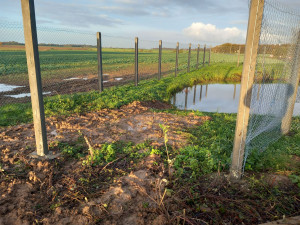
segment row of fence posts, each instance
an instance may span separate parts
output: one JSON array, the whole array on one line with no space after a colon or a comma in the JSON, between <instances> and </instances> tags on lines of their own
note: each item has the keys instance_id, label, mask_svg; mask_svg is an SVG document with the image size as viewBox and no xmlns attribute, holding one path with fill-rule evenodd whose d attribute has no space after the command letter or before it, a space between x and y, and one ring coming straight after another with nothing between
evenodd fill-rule
<instances>
[{"instance_id":1,"label":"row of fence posts","mask_svg":"<svg viewBox=\"0 0 300 225\"><path fill-rule=\"evenodd\" d=\"M102 55L102 49L101 32L97 32L97 44L98 66L98 71L99 91L102 92L103 90L103 76ZM135 85L138 86L139 80L139 66L138 68L139 60L138 61L139 53L139 49L138 45L139 41L137 36L135 39L135 73L134 71L135 77ZM158 57L158 80L162 79L161 78L162 72L162 40L159 40ZM176 47L175 71L175 77L177 76L179 69L178 70L179 60L179 42L177 42ZM189 44L188 55L187 68L187 72L190 72L191 56L191 43ZM199 62L200 46L198 43L197 52L197 56L196 69L200 68L199 67ZM205 66L206 52L206 45L204 45L203 54L203 61L202 65ZM210 65L211 61L211 48L209 48L208 61L208 65Z\"/></svg>"},{"instance_id":2,"label":"row of fence posts","mask_svg":"<svg viewBox=\"0 0 300 225\"><path fill-rule=\"evenodd\" d=\"M34 0L21 0L22 11L24 32L27 63L32 105L34 129L35 129L36 151L32 154L39 157L41 156L50 157L47 142L47 136L45 122L44 105L43 103L42 86L39 57L37 34L35 14ZM103 92L103 78L102 55L102 50L101 33L97 31L97 48L98 72L99 91ZM138 38L135 38L135 85L138 85L139 78L138 67ZM161 68L162 52L162 42L160 39L159 44L159 52L158 75L158 79L160 79L162 72ZM175 75L177 75L178 69L179 44L177 41L176 50ZM190 71L191 49L191 44L189 45L188 66L188 72ZM197 69L199 65L199 55L200 47L198 44L197 55ZM205 63L205 56L206 46L204 46L203 66ZM210 49L208 66L210 63L210 55L211 51Z\"/></svg>"},{"instance_id":3,"label":"row of fence posts","mask_svg":"<svg viewBox=\"0 0 300 225\"><path fill-rule=\"evenodd\" d=\"M103 77L102 56L102 49L101 32L97 32L97 44L98 66L98 73L99 87L99 91L102 92L103 90ZM135 85L137 86L139 82L138 57L138 53L139 49L138 44L138 37L136 37L135 40ZM162 72L161 68L162 62L162 40L159 40L158 65L158 81L159 79L160 81ZM178 73L179 47L179 42L177 42L176 47L175 71L175 77L176 77ZM187 72L190 72L191 54L191 43L189 44L188 55L187 68ZM199 65L200 55L199 57L200 49L200 44L198 44L197 50L196 69L199 69ZM206 45L204 45L203 52L203 60L202 65L205 66L206 54L206 49L207 51ZM240 63L240 58L241 46L239 46L238 54L237 67L239 67ZM208 65L210 65L211 61L211 47L209 48L208 57Z\"/></svg>"},{"instance_id":4,"label":"row of fence posts","mask_svg":"<svg viewBox=\"0 0 300 225\"><path fill-rule=\"evenodd\" d=\"M47 137L46 133L44 109L43 100L41 78L39 57L37 35L35 13L34 4L34 0L21 0L24 32L26 53L31 97L33 112L33 119L35 130L36 147L37 149L36 154L39 156L44 156L48 154ZM103 78L102 53L101 32L97 32L97 46L99 91L103 92ZM138 38L135 38L135 84L138 85L139 78L138 67ZM159 52L158 75L158 79L160 79L162 74L161 66L162 56L162 42L160 39L159 44ZM177 42L176 49L175 76L177 76L178 70L179 41ZM188 54L188 64L187 71L190 72L191 52L191 45L190 43ZM198 45L197 52L197 59L196 68L199 69L199 59L200 45ZM205 44L203 51L203 67L205 64L206 46ZM208 65L210 65L211 51L210 47L209 53Z\"/></svg>"}]
</instances>

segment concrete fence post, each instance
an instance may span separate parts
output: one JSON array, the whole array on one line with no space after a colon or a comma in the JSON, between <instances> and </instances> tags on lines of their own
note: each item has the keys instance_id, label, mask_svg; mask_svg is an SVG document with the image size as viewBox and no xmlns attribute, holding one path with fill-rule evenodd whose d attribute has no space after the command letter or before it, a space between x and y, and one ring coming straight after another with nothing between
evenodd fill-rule
<instances>
[{"instance_id":1,"label":"concrete fence post","mask_svg":"<svg viewBox=\"0 0 300 225\"><path fill-rule=\"evenodd\" d=\"M39 156L44 156L48 154L47 136L45 122L44 108L42 90L42 86L41 77L39 56L37 35L35 13L34 4L34 0L21 0L22 11L25 42L26 55L27 59L28 72L30 89L33 117L34 129L35 133L36 147L37 152L35 153Z\"/></svg>"},{"instance_id":2,"label":"concrete fence post","mask_svg":"<svg viewBox=\"0 0 300 225\"><path fill-rule=\"evenodd\" d=\"M102 45L101 32L97 32L97 50L98 66L98 76L99 92L101 93L103 90L103 75L102 58Z\"/></svg>"},{"instance_id":3,"label":"concrete fence post","mask_svg":"<svg viewBox=\"0 0 300 225\"><path fill-rule=\"evenodd\" d=\"M251 3L248 24L247 36L243 68L241 83L239 103L236 125L231 167L230 170L230 180L239 179L241 178L244 159L245 144L246 140L249 118L252 89L254 79L255 69L259 43L262 20L263 14L264 4L264 0L252 0Z\"/></svg>"},{"instance_id":4,"label":"concrete fence post","mask_svg":"<svg viewBox=\"0 0 300 225\"><path fill-rule=\"evenodd\" d=\"M135 37L135 85L138 86L139 79L138 70L138 37Z\"/></svg>"},{"instance_id":5,"label":"concrete fence post","mask_svg":"<svg viewBox=\"0 0 300 225\"><path fill-rule=\"evenodd\" d=\"M161 68L162 54L162 40L160 40L159 43L159 50L158 65L158 80L162 79L161 78Z\"/></svg>"}]
</instances>

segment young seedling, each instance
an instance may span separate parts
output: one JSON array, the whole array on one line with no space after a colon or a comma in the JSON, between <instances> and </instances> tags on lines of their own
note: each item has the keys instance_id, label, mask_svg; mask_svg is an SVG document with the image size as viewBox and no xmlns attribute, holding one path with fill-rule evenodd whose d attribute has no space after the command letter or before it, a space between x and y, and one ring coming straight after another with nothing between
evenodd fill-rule
<instances>
[{"instance_id":1,"label":"young seedling","mask_svg":"<svg viewBox=\"0 0 300 225\"><path fill-rule=\"evenodd\" d=\"M168 131L169 127L170 126L166 126L162 124L159 124L159 125L163 132L164 136L164 143L167 155L168 168L169 176L171 176L170 167L171 169L172 163L174 161L170 160L168 149L167 143L168 141L168 134L167 134L169 130Z\"/></svg>"}]
</instances>

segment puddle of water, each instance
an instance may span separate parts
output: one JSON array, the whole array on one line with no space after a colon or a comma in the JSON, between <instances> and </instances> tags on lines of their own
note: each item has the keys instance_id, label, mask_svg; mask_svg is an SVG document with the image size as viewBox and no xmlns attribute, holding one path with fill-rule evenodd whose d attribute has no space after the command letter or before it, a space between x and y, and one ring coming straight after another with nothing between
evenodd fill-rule
<instances>
[{"instance_id":1,"label":"puddle of water","mask_svg":"<svg viewBox=\"0 0 300 225\"><path fill-rule=\"evenodd\" d=\"M210 84L206 85L197 85L190 88L186 88L180 92L176 93L172 98L170 102L178 108L184 110L195 110L207 112L232 113L237 113L238 105L239 101L240 85L238 84ZM262 102L266 102L269 97L273 95L277 94L278 100L284 96L286 88L284 84L264 84L259 87L259 85L254 85L253 91L253 95L257 96L258 100L252 107L253 113L262 114L272 114L281 113L283 106L279 104L278 105L275 99L271 104L267 104L263 107L258 104ZM293 116L300 116L300 103L296 103L294 109ZM299 86L298 92L300 92L300 88Z\"/></svg>"},{"instance_id":2,"label":"puddle of water","mask_svg":"<svg viewBox=\"0 0 300 225\"><path fill-rule=\"evenodd\" d=\"M22 94L12 95L6 95L4 96L15 98L16 98L30 97L32 95L29 93L20 93ZM43 95L51 94L51 92L43 92Z\"/></svg>"},{"instance_id":3,"label":"puddle of water","mask_svg":"<svg viewBox=\"0 0 300 225\"><path fill-rule=\"evenodd\" d=\"M5 92L12 91L17 88L21 87L25 87L23 86L18 86L14 85L2 84L0 82L0 92Z\"/></svg>"},{"instance_id":4,"label":"puddle of water","mask_svg":"<svg viewBox=\"0 0 300 225\"><path fill-rule=\"evenodd\" d=\"M124 78L115 78L116 81L119 81L123 79Z\"/></svg>"},{"instance_id":5,"label":"puddle of water","mask_svg":"<svg viewBox=\"0 0 300 225\"><path fill-rule=\"evenodd\" d=\"M62 80L77 80L82 78L75 77L71 77L73 78L68 78Z\"/></svg>"},{"instance_id":6,"label":"puddle of water","mask_svg":"<svg viewBox=\"0 0 300 225\"><path fill-rule=\"evenodd\" d=\"M109 74L103 74L103 76L109 76Z\"/></svg>"},{"instance_id":7,"label":"puddle of water","mask_svg":"<svg viewBox=\"0 0 300 225\"><path fill-rule=\"evenodd\" d=\"M103 83L107 83L109 81L103 81Z\"/></svg>"},{"instance_id":8,"label":"puddle of water","mask_svg":"<svg viewBox=\"0 0 300 225\"><path fill-rule=\"evenodd\" d=\"M83 78L74 77L70 78L62 79L68 81L71 80L80 80L80 79L84 80L88 80L88 78Z\"/></svg>"}]
</instances>

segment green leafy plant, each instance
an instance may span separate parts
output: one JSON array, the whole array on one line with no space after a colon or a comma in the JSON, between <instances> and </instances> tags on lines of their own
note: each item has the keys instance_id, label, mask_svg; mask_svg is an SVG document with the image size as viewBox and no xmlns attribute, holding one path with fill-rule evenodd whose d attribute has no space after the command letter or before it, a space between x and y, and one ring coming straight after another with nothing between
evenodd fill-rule
<instances>
[{"instance_id":1,"label":"green leafy plant","mask_svg":"<svg viewBox=\"0 0 300 225\"><path fill-rule=\"evenodd\" d=\"M289 177L294 184L298 184L297 185L300 189L300 176L295 174L291 174L293 175L289 175Z\"/></svg>"},{"instance_id":2,"label":"green leafy plant","mask_svg":"<svg viewBox=\"0 0 300 225\"><path fill-rule=\"evenodd\" d=\"M184 174L189 174L190 179L191 178L196 178L201 175L212 172L215 167L216 169L218 162L218 161L212 157L212 155L209 149L198 146L194 146L190 145L185 147L181 149L179 153L176 157L174 164L174 166L180 176Z\"/></svg>"},{"instance_id":3,"label":"green leafy plant","mask_svg":"<svg viewBox=\"0 0 300 225\"><path fill-rule=\"evenodd\" d=\"M118 150L116 149L114 144L104 144L100 149L96 149L89 147L89 151L90 153L87 157L87 159L83 161L83 165L87 165L91 166L100 165L106 162L110 162L114 160L116 156L116 154Z\"/></svg>"},{"instance_id":4,"label":"green leafy plant","mask_svg":"<svg viewBox=\"0 0 300 225\"><path fill-rule=\"evenodd\" d=\"M61 148L61 151L63 154L73 158L78 158L76 159L84 157L85 154L82 152L83 148L83 146L73 145L75 146L70 145L67 143L59 143L58 146L60 150Z\"/></svg>"}]
</instances>

